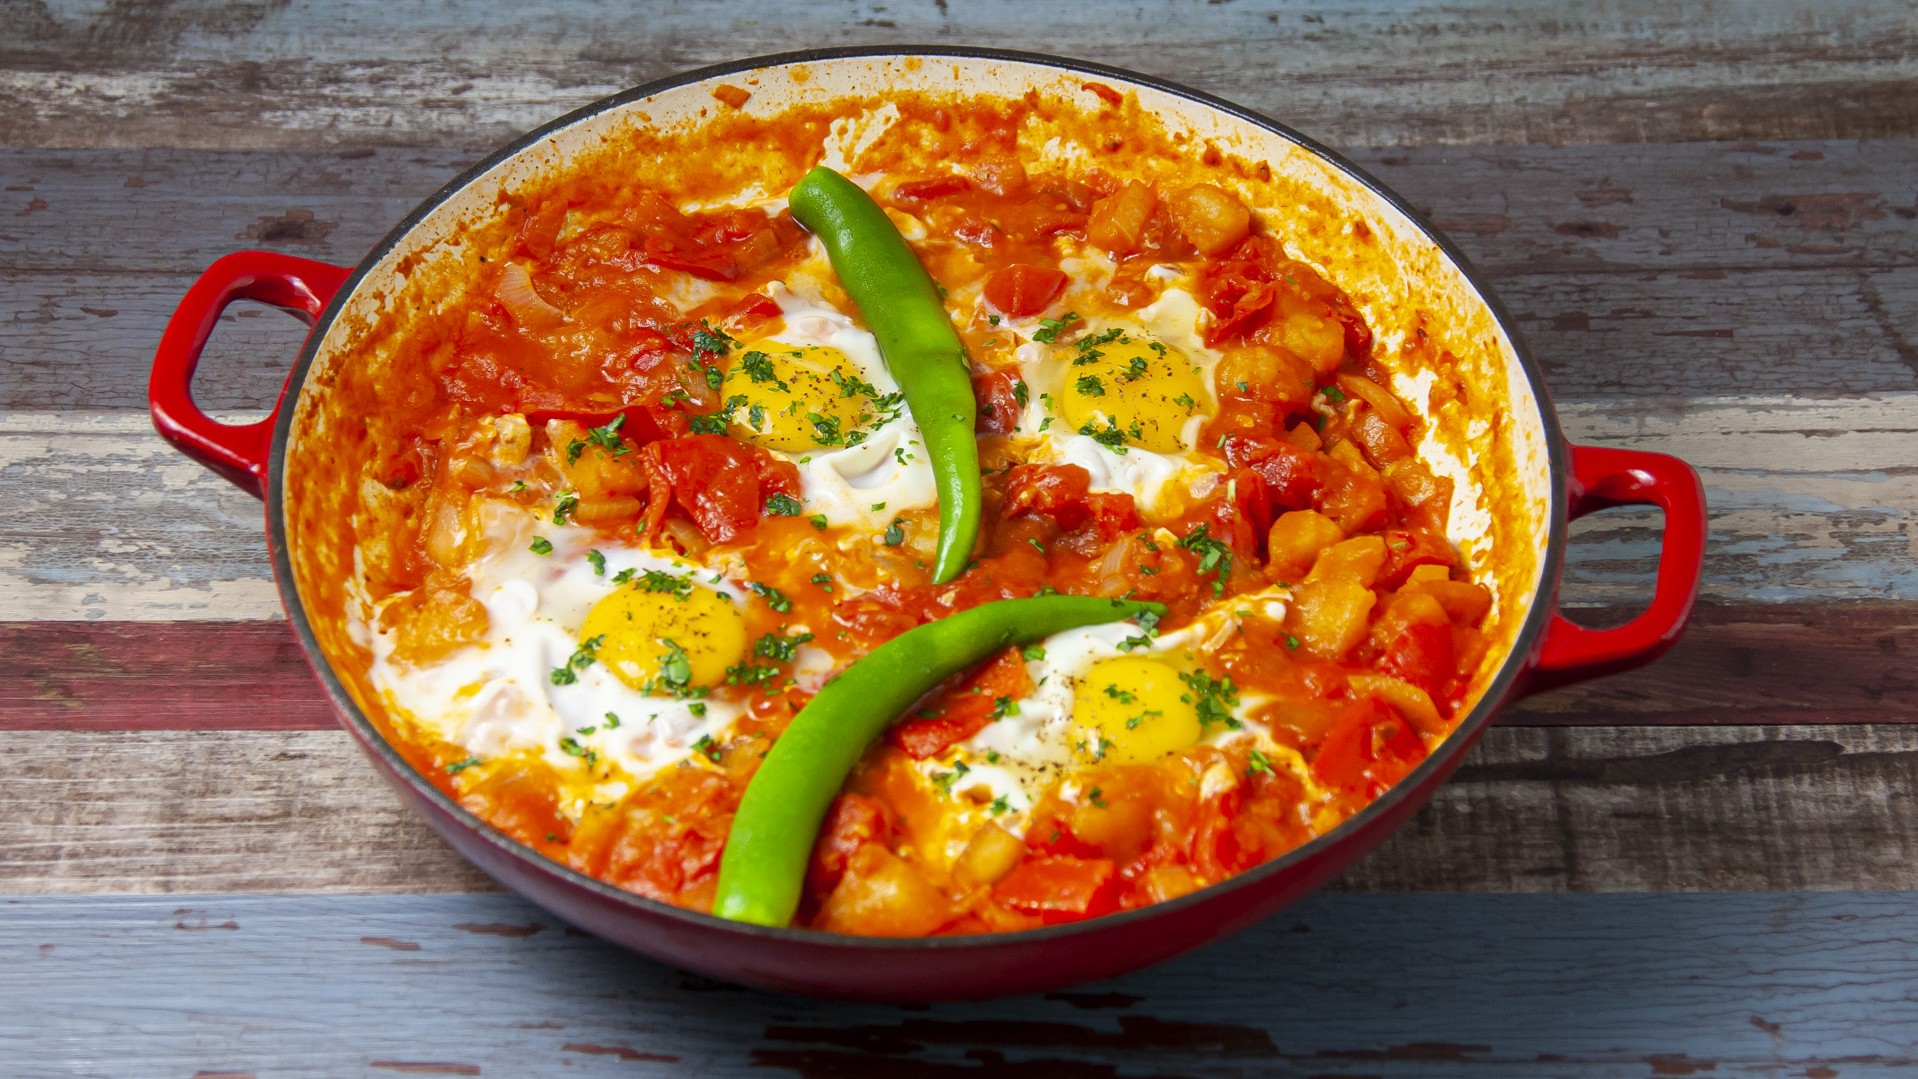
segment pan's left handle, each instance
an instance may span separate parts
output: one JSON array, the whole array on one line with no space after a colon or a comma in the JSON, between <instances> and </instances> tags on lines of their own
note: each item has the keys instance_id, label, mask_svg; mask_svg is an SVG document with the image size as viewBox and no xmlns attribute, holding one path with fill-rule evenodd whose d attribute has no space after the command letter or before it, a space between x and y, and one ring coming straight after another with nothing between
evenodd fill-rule
<instances>
[{"instance_id":1,"label":"pan's left handle","mask_svg":"<svg viewBox=\"0 0 1918 1079\"><path fill-rule=\"evenodd\" d=\"M155 356L149 384L149 405L155 428L165 441L254 495L264 498L268 455L281 396L272 415L254 424L235 425L218 422L201 410L192 397L191 382L205 346L222 312L233 300L253 300L286 310L313 324L352 271L339 266L271 252L247 251L228 255L215 262L191 286L167 324Z\"/></svg>"}]
</instances>

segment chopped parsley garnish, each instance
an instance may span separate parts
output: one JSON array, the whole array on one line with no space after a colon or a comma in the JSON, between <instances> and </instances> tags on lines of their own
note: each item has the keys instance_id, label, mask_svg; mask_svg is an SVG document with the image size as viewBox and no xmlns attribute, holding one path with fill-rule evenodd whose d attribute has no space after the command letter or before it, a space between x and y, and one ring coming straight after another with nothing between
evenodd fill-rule
<instances>
[{"instance_id":1,"label":"chopped parsley garnish","mask_svg":"<svg viewBox=\"0 0 1918 1079\"><path fill-rule=\"evenodd\" d=\"M737 342L722 331L713 329L703 318L690 337L694 350L698 353L719 356L726 355L730 347Z\"/></svg>"},{"instance_id":2,"label":"chopped parsley garnish","mask_svg":"<svg viewBox=\"0 0 1918 1079\"><path fill-rule=\"evenodd\" d=\"M552 523L556 525L562 525L574 512L578 504L578 497L575 492L563 492L558 496L552 516Z\"/></svg>"},{"instance_id":3,"label":"chopped parsley garnish","mask_svg":"<svg viewBox=\"0 0 1918 1079\"><path fill-rule=\"evenodd\" d=\"M1252 749L1249 755L1249 763L1244 774L1249 777L1261 773L1269 775L1275 774L1268 759L1259 749Z\"/></svg>"},{"instance_id":4,"label":"chopped parsley garnish","mask_svg":"<svg viewBox=\"0 0 1918 1079\"><path fill-rule=\"evenodd\" d=\"M1189 394L1183 393L1173 398L1173 402L1182 406L1186 409L1188 413L1196 410L1198 406L1196 400Z\"/></svg>"},{"instance_id":5,"label":"chopped parsley garnish","mask_svg":"<svg viewBox=\"0 0 1918 1079\"><path fill-rule=\"evenodd\" d=\"M1010 807L1006 795L1002 794L995 798L988 808L991 813L995 815L1002 814L1008 811Z\"/></svg>"},{"instance_id":6,"label":"chopped parsley garnish","mask_svg":"<svg viewBox=\"0 0 1918 1079\"><path fill-rule=\"evenodd\" d=\"M662 639L661 643L667 648L660 656L660 677L671 687L677 690L683 690L691 680L692 674L690 660L684 649L671 639Z\"/></svg>"},{"instance_id":7,"label":"chopped parsley garnish","mask_svg":"<svg viewBox=\"0 0 1918 1079\"><path fill-rule=\"evenodd\" d=\"M1033 340L1042 343L1053 343L1061 333L1075 323L1081 321L1081 317L1075 312L1067 312L1058 319L1046 318L1039 319L1041 328L1033 333Z\"/></svg>"},{"instance_id":8,"label":"chopped parsley garnish","mask_svg":"<svg viewBox=\"0 0 1918 1079\"><path fill-rule=\"evenodd\" d=\"M1043 661L1046 657L1046 650L1038 645L1027 645L1021 651L1022 656L1025 660L1034 662Z\"/></svg>"},{"instance_id":9,"label":"chopped parsley garnish","mask_svg":"<svg viewBox=\"0 0 1918 1079\"><path fill-rule=\"evenodd\" d=\"M954 782L969 773L970 769L963 761L955 762L952 771L935 773L930 777L943 793L950 795L952 786Z\"/></svg>"},{"instance_id":10,"label":"chopped parsley garnish","mask_svg":"<svg viewBox=\"0 0 1918 1079\"><path fill-rule=\"evenodd\" d=\"M745 587L749 590L762 597L773 611L777 613L789 613L792 608L792 600L778 589L772 586L758 582L748 581Z\"/></svg>"},{"instance_id":11,"label":"chopped parsley garnish","mask_svg":"<svg viewBox=\"0 0 1918 1079\"><path fill-rule=\"evenodd\" d=\"M633 451L624 444L619 432L627 417L622 413L618 415L601 427L589 428L587 433L592 442L609 451L615 458Z\"/></svg>"},{"instance_id":12,"label":"chopped parsley garnish","mask_svg":"<svg viewBox=\"0 0 1918 1079\"><path fill-rule=\"evenodd\" d=\"M1041 554L1045 554L1047 549L1044 543L1035 537L1029 537L1027 543Z\"/></svg>"},{"instance_id":13,"label":"chopped parsley garnish","mask_svg":"<svg viewBox=\"0 0 1918 1079\"><path fill-rule=\"evenodd\" d=\"M994 701L994 705L989 717L993 721L1003 718L1020 714L1019 705L1009 696L997 696Z\"/></svg>"},{"instance_id":14,"label":"chopped parsley garnish","mask_svg":"<svg viewBox=\"0 0 1918 1079\"><path fill-rule=\"evenodd\" d=\"M883 537L883 542L889 546L898 546L904 543L905 535L900 518L895 518L885 531Z\"/></svg>"},{"instance_id":15,"label":"chopped parsley garnish","mask_svg":"<svg viewBox=\"0 0 1918 1079\"><path fill-rule=\"evenodd\" d=\"M705 757L714 764L720 763L721 748L714 742L710 734L705 734L693 743L691 748Z\"/></svg>"},{"instance_id":16,"label":"chopped parsley garnish","mask_svg":"<svg viewBox=\"0 0 1918 1079\"><path fill-rule=\"evenodd\" d=\"M1133 422L1127 430L1120 430L1115 417L1107 416L1106 426L1102 429L1089 419L1079 429L1079 434L1088 436L1107 448L1118 454L1123 455L1127 453L1126 441L1129 436L1136 440L1144 438L1141 426L1137 421Z\"/></svg>"},{"instance_id":17,"label":"chopped parsley garnish","mask_svg":"<svg viewBox=\"0 0 1918 1079\"><path fill-rule=\"evenodd\" d=\"M764 634L755 644L754 651L756 655L783 663L794 661L800 646L814 639L813 633L803 632L789 637L775 633Z\"/></svg>"},{"instance_id":18,"label":"chopped parsley garnish","mask_svg":"<svg viewBox=\"0 0 1918 1079\"><path fill-rule=\"evenodd\" d=\"M833 585L831 575L824 573L819 573L811 577L811 583L818 585L826 592L833 592Z\"/></svg>"},{"instance_id":19,"label":"chopped parsley garnish","mask_svg":"<svg viewBox=\"0 0 1918 1079\"><path fill-rule=\"evenodd\" d=\"M1180 674L1180 678L1192 691L1181 696L1181 701L1193 705L1203 728L1219 722L1229 729L1240 729L1242 725L1232 714L1231 709L1239 703L1238 689L1229 677L1214 679L1203 670Z\"/></svg>"},{"instance_id":20,"label":"chopped parsley garnish","mask_svg":"<svg viewBox=\"0 0 1918 1079\"><path fill-rule=\"evenodd\" d=\"M636 573L636 568L630 567L620 571L612 577L611 581L615 584L624 584L632 580Z\"/></svg>"},{"instance_id":21,"label":"chopped parsley garnish","mask_svg":"<svg viewBox=\"0 0 1918 1079\"><path fill-rule=\"evenodd\" d=\"M1015 402L1022 408L1026 407L1031 397L1028 385L1022 378L1014 382L1013 391Z\"/></svg>"},{"instance_id":22,"label":"chopped parsley garnish","mask_svg":"<svg viewBox=\"0 0 1918 1079\"><path fill-rule=\"evenodd\" d=\"M825 416L816 412L808 412L805 418L812 424L814 431L813 440L821 446L833 446L842 444L845 440L841 432L841 421L837 418Z\"/></svg>"},{"instance_id":23,"label":"chopped parsley garnish","mask_svg":"<svg viewBox=\"0 0 1918 1079\"><path fill-rule=\"evenodd\" d=\"M1105 390L1102 382L1098 377L1091 375L1079 377L1075 384L1075 389L1083 397L1097 397L1105 395Z\"/></svg>"},{"instance_id":24,"label":"chopped parsley garnish","mask_svg":"<svg viewBox=\"0 0 1918 1079\"><path fill-rule=\"evenodd\" d=\"M1140 714L1127 718L1125 725L1127 729L1135 729L1143 723L1146 719L1163 715L1162 710L1148 710Z\"/></svg>"},{"instance_id":25,"label":"chopped parsley garnish","mask_svg":"<svg viewBox=\"0 0 1918 1079\"><path fill-rule=\"evenodd\" d=\"M1127 370L1120 377L1126 381L1132 381L1145 376L1149 367L1144 357L1134 356L1128 362Z\"/></svg>"},{"instance_id":26,"label":"chopped parsley garnish","mask_svg":"<svg viewBox=\"0 0 1918 1079\"><path fill-rule=\"evenodd\" d=\"M513 486L508 489L508 493L516 493L525 490L528 486L524 480L516 480Z\"/></svg>"},{"instance_id":27,"label":"chopped parsley garnish","mask_svg":"<svg viewBox=\"0 0 1918 1079\"><path fill-rule=\"evenodd\" d=\"M535 536L528 547L533 553L541 555L550 555L553 547L549 539L542 536Z\"/></svg>"},{"instance_id":28,"label":"chopped parsley garnish","mask_svg":"<svg viewBox=\"0 0 1918 1079\"><path fill-rule=\"evenodd\" d=\"M605 556L596 549L588 551L586 557L588 562L593 568L596 576L605 576L606 567Z\"/></svg>"},{"instance_id":29,"label":"chopped parsley garnish","mask_svg":"<svg viewBox=\"0 0 1918 1079\"><path fill-rule=\"evenodd\" d=\"M1102 798L1103 792L1102 787L1093 787L1088 793L1088 799L1093 806L1103 809L1108 807L1108 803Z\"/></svg>"},{"instance_id":30,"label":"chopped parsley garnish","mask_svg":"<svg viewBox=\"0 0 1918 1079\"><path fill-rule=\"evenodd\" d=\"M597 764L597 753L583 746L573 736L564 736L559 741L559 748L569 755L581 759L589 768Z\"/></svg>"},{"instance_id":31,"label":"chopped parsley garnish","mask_svg":"<svg viewBox=\"0 0 1918 1079\"><path fill-rule=\"evenodd\" d=\"M469 757L464 759L450 763L445 766L446 773L450 775L456 775L468 769L479 765L483 763L482 759L477 757Z\"/></svg>"},{"instance_id":32,"label":"chopped parsley garnish","mask_svg":"<svg viewBox=\"0 0 1918 1079\"><path fill-rule=\"evenodd\" d=\"M550 680L555 685L567 685L577 682L576 670L583 670L595 663L597 649L604 643L606 636L602 634L582 641L579 647L572 655L566 664L551 671Z\"/></svg>"},{"instance_id":33,"label":"chopped parsley garnish","mask_svg":"<svg viewBox=\"0 0 1918 1079\"><path fill-rule=\"evenodd\" d=\"M774 493L765 500L764 511L767 515L780 516L797 516L801 514L803 509L802 504L796 499L783 493Z\"/></svg>"},{"instance_id":34,"label":"chopped parsley garnish","mask_svg":"<svg viewBox=\"0 0 1918 1079\"><path fill-rule=\"evenodd\" d=\"M816 530L824 531L828 526L828 520L824 514L813 514L807 518Z\"/></svg>"},{"instance_id":35,"label":"chopped parsley garnish","mask_svg":"<svg viewBox=\"0 0 1918 1079\"><path fill-rule=\"evenodd\" d=\"M1157 627L1161 616L1156 612L1148 610L1140 613L1135 620L1141 628L1142 634L1123 639L1118 646L1121 651L1130 651L1135 648L1148 647L1157 636Z\"/></svg>"},{"instance_id":36,"label":"chopped parsley garnish","mask_svg":"<svg viewBox=\"0 0 1918 1079\"><path fill-rule=\"evenodd\" d=\"M787 390L788 386L784 381L777 378L775 368L767 353L753 349L743 354L738 361L740 369L755 383L774 382L781 391Z\"/></svg>"},{"instance_id":37,"label":"chopped parsley garnish","mask_svg":"<svg viewBox=\"0 0 1918 1079\"><path fill-rule=\"evenodd\" d=\"M648 569L639 577L638 587L645 592L671 594L677 599L684 600L690 597L694 586L689 577L658 570Z\"/></svg>"},{"instance_id":38,"label":"chopped parsley garnish","mask_svg":"<svg viewBox=\"0 0 1918 1079\"><path fill-rule=\"evenodd\" d=\"M1208 535L1208 525L1201 523L1178 542L1178 546L1199 556L1197 573L1214 573L1213 589L1215 596L1222 596L1225 590L1225 582L1231 570L1232 554L1230 547L1222 541Z\"/></svg>"},{"instance_id":39,"label":"chopped parsley garnish","mask_svg":"<svg viewBox=\"0 0 1918 1079\"><path fill-rule=\"evenodd\" d=\"M1108 684L1103 691L1106 696L1122 704L1134 703L1137 699L1136 694L1120 688L1115 684Z\"/></svg>"},{"instance_id":40,"label":"chopped parsley garnish","mask_svg":"<svg viewBox=\"0 0 1918 1079\"><path fill-rule=\"evenodd\" d=\"M617 714L611 711L605 713L603 725L605 730L612 730L617 729L621 726L621 721Z\"/></svg>"},{"instance_id":41,"label":"chopped parsley garnish","mask_svg":"<svg viewBox=\"0 0 1918 1079\"><path fill-rule=\"evenodd\" d=\"M1320 392L1325 396L1328 401L1334 404L1342 403L1346 400L1346 396L1339 387L1332 385L1328 385L1321 388Z\"/></svg>"},{"instance_id":42,"label":"chopped parsley garnish","mask_svg":"<svg viewBox=\"0 0 1918 1079\"><path fill-rule=\"evenodd\" d=\"M1300 647L1300 641L1298 637L1288 633L1285 636L1286 647L1291 650L1295 650Z\"/></svg>"}]
</instances>

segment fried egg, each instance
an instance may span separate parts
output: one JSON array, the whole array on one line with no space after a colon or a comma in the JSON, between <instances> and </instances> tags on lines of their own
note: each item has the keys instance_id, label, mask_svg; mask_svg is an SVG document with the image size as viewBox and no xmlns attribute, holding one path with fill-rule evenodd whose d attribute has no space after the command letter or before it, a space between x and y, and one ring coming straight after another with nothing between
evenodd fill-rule
<instances>
[{"instance_id":1,"label":"fried egg","mask_svg":"<svg viewBox=\"0 0 1918 1079\"><path fill-rule=\"evenodd\" d=\"M488 628L483 638L428 664L412 665L396 658L393 632L373 633L371 679L392 706L409 716L433 739L458 745L480 760L523 754L541 758L567 778L566 789L575 802L617 799L638 779L722 740L741 708L706 695L746 656L745 593L721 574L666 552L614 545L590 528L552 525L512 503L493 501L480 506L477 520L488 541L487 552L468 567L469 593L487 610ZM799 677L816 679L830 661L802 648Z\"/></svg>"},{"instance_id":2,"label":"fried egg","mask_svg":"<svg viewBox=\"0 0 1918 1079\"><path fill-rule=\"evenodd\" d=\"M1229 607L1213 608L1181 630L1154 636L1130 621L1082 627L1053 635L1027 649L1027 669L1036 686L1030 694L1001 708L1003 715L969 739L918 765L929 784L955 796L953 843L961 847L971 828L993 819L1018 835L1040 794L1084 766L1101 763L1148 763L1197 744L1223 744L1251 738L1274 764L1300 773L1308 788L1315 786L1296 753L1274 743L1254 714L1269 701L1207 674L1202 658L1237 631L1242 611L1276 622L1283 619L1289 594L1282 586L1238 596Z\"/></svg>"},{"instance_id":3,"label":"fried egg","mask_svg":"<svg viewBox=\"0 0 1918 1079\"><path fill-rule=\"evenodd\" d=\"M1038 320L1023 320L1010 328L1031 339L1015 352L1030 393L1013 435L1031 463L1079 465L1089 473L1092 491L1132 494L1149 513L1172 516L1182 504L1210 492L1220 473L1219 463L1194 452L1202 428L1217 408L1212 376L1221 355L1204 346L1198 330L1199 304L1190 292L1173 284L1152 303L1124 315L1095 317L1072 323L1069 333L1056 334Z\"/></svg>"},{"instance_id":4,"label":"fried egg","mask_svg":"<svg viewBox=\"0 0 1918 1079\"><path fill-rule=\"evenodd\" d=\"M820 298L775 284L768 289L784 315L780 327L772 335L740 342L731 349L732 361L721 390L733 416L730 434L789 459L800 472L803 512L823 514L829 523L882 532L901 512L936 504L931 467L917 428L870 332Z\"/></svg>"}]
</instances>

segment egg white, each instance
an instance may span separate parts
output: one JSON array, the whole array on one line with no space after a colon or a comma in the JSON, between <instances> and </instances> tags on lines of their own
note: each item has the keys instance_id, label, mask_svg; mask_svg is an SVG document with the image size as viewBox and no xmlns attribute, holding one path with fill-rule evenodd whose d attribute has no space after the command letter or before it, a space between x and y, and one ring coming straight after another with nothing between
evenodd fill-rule
<instances>
[{"instance_id":1,"label":"egg white","mask_svg":"<svg viewBox=\"0 0 1918 1079\"><path fill-rule=\"evenodd\" d=\"M956 794L954 811L968 824L994 820L1018 835L1038 797L1083 766L1078 746L1095 734L1080 726L1074 718L1075 700L1089 672L1099 662L1121 656L1147 657L1213 651L1238 630L1242 610L1275 622L1283 619L1290 593L1281 585L1232 597L1231 602L1212 607L1184 628L1155 636L1149 643L1125 651L1120 643L1142 636L1138 625L1127 621L1070 629L1037 642L1044 657L1026 661L1036 688L1003 716L946 752L916 764L927 778ZM1255 714L1272 699L1242 688L1233 714L1240 726L1219 725L1205 731L1200 743L1221 746L1252 739L1273 764L1295 773L1310 792L1319 787L1298 753L1274 742ZM966 829L960 829L954 842L962 849ZM1070 782L1063 789L1068 799L1076 796Z\"/></svg>"},{"instance_id":2,"label":"egg white","mask_svg":"<svg viewBox=\"0 0 1918 1079\"><path fill-rule=\"evenodd\" d=\"M1178 453L1159 453L1137 446L1126 446L1123 453L1069 427L1060 414L1073 370L1060 345L1028 341L1014 350L1029 396L1012 435L1030 463L1079 465L1089 473L1092 492L1133 494L1144 511L1157 515L1175 514L1182 503L1210 493L1220 474L1219 464L1192 452L1207 418L1215 411L1214 372L1222 354L1205 346L1198 331L1200 306L1176 268L1156 267L1177 282L1166 287L1157 299L1126 316L1101 317L1073 325L1075 334L1097 334L1115 327L1182 352L1196 369L1210 397L1205 406L1187 420L1179 433L1186 450ZM1027 338L1044 327L1037 318L1007 321L1007 327Z\"/></svg>"},{"instance_id":3,"label":"egg white","mask_svg":"<svg viewBox=\"0 0 1918 1079\"><path fill-rule=\"evenodd\" d=\"M592 792L591 801L622 797L630 785L621 775L638 779L688 756L702 737L720 740L742 709L720 700L704 700L704 715L695 714L694 702L644 694L623 683L599 662L575 671L577 682L555 686L550 675L577 651L579 629L592 605L619 587L612 580L621 570L658 571L683 576L742 605L747 597L720 573L665 552L614 545L590 528L552 525L507 502L486 502L479 523L489 541L488 552L468 567L471 596L486 608L490 626L482 639L433 662L415 666L394 657L394 633L373 629L371 679L388 702L434 738L458 745L483 760L521 753L539 757L563 773L578 768L585 751L617 767ZM552 543L550 555L529 550L535 534ZM586 557L595 548L605 558L603 575ZM569 737L578 755L561 747ZM619 720L609 728L608 712Z\"/></svg>"},{"instance_id":4,"label":"egg white","mask_svg":"<svg viewBox=\"0 0 1918 1079\"><path fill-rule=\"evenodd\" d=\"M802 502L808 513L822 513L830 524L882 532L900 512L937 504L933 476L917 425L903 404L895 417L870 431L867 439L852 447L823 447L795 453L769 451L793 463L800 473ZM797 347L814 346L839 350L881 396L899 392L898 384L886 366L873 335L819 297L775 284L768 291L784 315L784 328L768 339Z\"/></svg>"}]
</instances>

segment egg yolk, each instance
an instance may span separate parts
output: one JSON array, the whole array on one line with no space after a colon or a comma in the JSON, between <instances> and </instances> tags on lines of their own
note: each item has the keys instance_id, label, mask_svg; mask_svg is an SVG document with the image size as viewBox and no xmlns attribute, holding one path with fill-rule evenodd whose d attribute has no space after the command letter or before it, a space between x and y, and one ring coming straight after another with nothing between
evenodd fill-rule
<instances>
[{"instance_id":1,"label":"egg yolk","mask_svg":"<svg viewBox=\"0 0 1918 1079\"><path fill-rule=\"evenodd\" d=\"M771 450L797 452L847 445L849 437L872 416L874 389L858 377L859 368L840 350L824 346L795 346L773 341L758 341L738 348L721 390L732 416L731 435Z\"/></svg>"},{"instance_id":2,"label":"egg yolk","mask_svg":"<svg viewBox=\"0 0 1918 1079\"><path fill-rule=\"evenodd\" d=\"M619 589L599 601L588 614L581 629L582 648L591 645L593 656L625 684L650 695L672 696L677 690L718 685L745 654L746 636L742 615L732 600L714 590L684 581L677 590L651 591L637 584Z\"/></svg>"},{"instance_id":3,"label":"egg yolk","mask_svg":"<svg viewBox=\"0 0 1918 1079\"><path fill-rule=\"evenodd\" d=\"M1158 453L1176 453L1186 447L1180 433L1189 419L1206 411L1207 394L1201 376L1186 356L1171 347L1117 330L1082 337L1059 354L1065 371L1060 404L1064 419L1073 431L1098 438L1109 446L1135 446Z\"/></svg>"},{"instance_id":4,"label":"egg yolk","mask_svg":"<svg viewBox=\"0 0 1918 1079\"><path fill-rule=\"evenodd\" d=\"M1073 718L1086 735L1079 748L1083 758L1121 763L1147 763L1197 742L1203 733L1197 712L1178 669L1158 658L1128 656L1102 660L1076 682Z\"/></svg>"}]
</instances>

